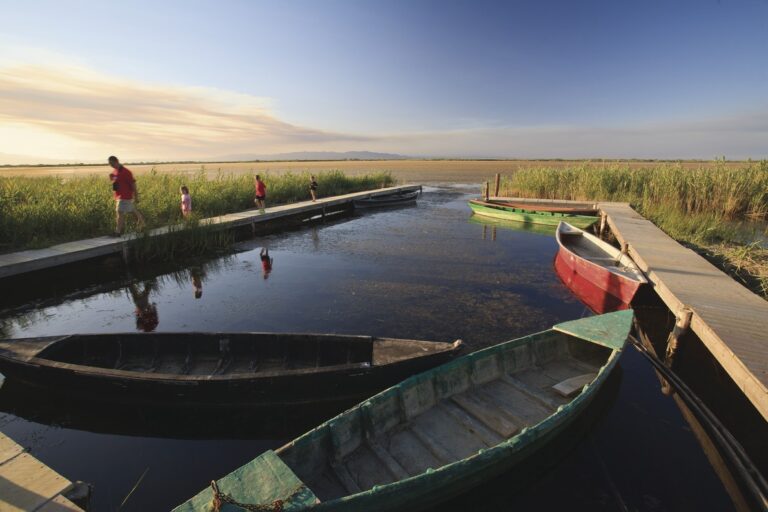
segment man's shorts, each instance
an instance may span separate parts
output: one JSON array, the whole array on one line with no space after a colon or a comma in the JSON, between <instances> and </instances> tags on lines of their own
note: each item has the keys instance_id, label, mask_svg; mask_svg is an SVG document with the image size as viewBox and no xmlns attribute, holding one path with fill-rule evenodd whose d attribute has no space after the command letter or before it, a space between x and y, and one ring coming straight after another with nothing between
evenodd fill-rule
<instances>
[{"instance_id":1,"label":"man's shorts","mask_svg":"<svg viewBox=\"0 0 768 512\"><path fill-rule=\"evenodd\" d=\"M132 213L136 211L133 200L131 199L117 199L116 202L116 211L120 213Z\"/></svg>"}]
</instances>

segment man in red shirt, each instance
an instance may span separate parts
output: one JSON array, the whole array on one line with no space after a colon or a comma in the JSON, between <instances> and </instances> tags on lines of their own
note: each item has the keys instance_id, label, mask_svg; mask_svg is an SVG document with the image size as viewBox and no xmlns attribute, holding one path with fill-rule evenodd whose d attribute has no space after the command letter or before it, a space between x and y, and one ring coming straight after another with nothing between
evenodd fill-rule
<instances>
[{"instance_id":1,"label":"man in red shirt","mask_svg":"<svg viewBox=\"0 0 768 512\"><path fill-rule=\"evenodd\" d=\"M130 170L124 167L115 156L110 156L108 160L109 164L114 170L110 175L116 206L117 219L116 224L116 231L111 235L117 237L122 236L125 226L125 215L131 212L135 216L140 230L144 225L144 219L140 212L135 207L134 201L138 201L138 193L135 181Z\"/></svg>"}]
</instances>

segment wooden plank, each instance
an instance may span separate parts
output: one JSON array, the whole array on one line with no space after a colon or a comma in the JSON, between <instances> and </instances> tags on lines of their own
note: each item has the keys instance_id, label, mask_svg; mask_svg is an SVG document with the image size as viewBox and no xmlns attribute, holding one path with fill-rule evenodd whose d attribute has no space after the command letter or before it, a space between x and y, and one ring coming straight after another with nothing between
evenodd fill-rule
<instances>
[{"instance_id":1,"label":"wooden plank","mask_svg":"<svg viewBox=\"0 0 768 512\"><path fill-rule=\"evenodd\" d=\"M433 439L430 433L426 431L418 425L413 424L408 428L423 445L436 457L441 461L443 465L456 461L456 457L446 450L447 449Z\"/></svg>"},{"instance_id":2,"label":"wooden plank","mask_svg":"<svg viewBox=\"0 0 768 512\"><path fill-rule=\"evenodd\" d=\"M519 380L509 375L506 374L501 377L501 381L509 385L537 401L544 406L554 411L560 404L555 401L554 399L549 396L542 390L534 388Z\"/></svg>"},{"instance_id":3,"label":"wooden plank","mask_svg":"<svg viewBox=\"0 0 768 512\"><path fill-rule=\"evenodd\" d=\"M555 391L564 397L571 398L580 392L585 385L593 381L596 377L596 373L589 373L587 374L579 375L562 381L552 387Z\"/></svg>"},{"instance_id":4,"label":"wooden plank","mask_svg":"<svg viewBox=\"0 0 768 512\"><path fill-rule=\"evenodd\" d=\"M719 270L693 251L683 247L624 203L600 203L600 209L608 215L608 223L619 241L629 245L629 254L646 274L658 294L674 314L685 306L692 310L691 328L759 412L768 420L768 345L765 334L768 329L768 303Z\"/></svg>"},{"instance_id":5,"label":"wooden plank","mask_svg":"<svg viewBox=\"0 0 768 512\"><path fill-rule=\"evenodd\" d=\"M506 439L504 438L468 414L458 406L451 402L447 401L441 401L438 405L439 408L451 415L465 427L469 431L482 440L486 445L490 447L500 443Z\"/></svg>"},{"instance_id":6,"label":"wooden plank","mask_svg":"<svg viewBox=\"0 0 768 512\"><path fill-rule=\"evenodd\" d=\"M490 405L470 394L466 393L451 396L451 400L471 415L478 419L485 425L504 438L507 439L517 432L519 428L517 424L508 418L500 411L496 410Z\"/></svg>"},{"instance_id":7,"label":"wooden plank","mask_svg":"<svg viewBox=\"0 0 768 512\"><path fill-rule=\"evenodd\" d=\"M24 448L0 431L0 464L2 464L24 452Z\"/></svg>"},{"instance_id":8,"label":"wooden plank","mask_svg":"<svg viewBox=\"0 0 768 512\"><path fill-rule=\"evenodd\" d=\"M374 453L381 461L392 475L398 480L402 480L407 478L410 476L406 470L393 458L391 454L375 441L369 438L367 442L369 446Z\"/></svg>"},{"instance_id":9,"label":"wooden plank","mask_svg":"<svg viewBox=\"0 0 768 512\"><path fill-rule=\"evenodd\" d=\"M331 467L335 475L349 494L356 494L362 491L344 464L339 463L337 464L332 464Z\"/></svg>"},{"instance_id":10,"label":"wooden plank","mask_svg":"<svg viewBox=\"0 0 768 512\"><path fill-rule=\"evenodd\" d=\"M35 511L37 512L83 512L83 510L62 495L58 495L50 501Z\"/></svg>"},{"instance_id":11,"label":"wooden plank","mask_svg":"<svg viewBox=\"0 0 768 512\"><path fill-rule=\"evenodd\" d=\"M132 234L121 238L101 237L67 242L39 250L29 250L0 255L0 278L16 275L122 252L124 245L140 235ZM222 229L262 222L314 211L333 206L348 204L359 198L375 197L401 191L414 191L419 189L420 185L405 185L352 193L326 198L320 198L316 202L306 201L267 208L264 214L255 209L200 220L203 225L207 224ZM169 225L149 231L150 237L165 236L171 229Z\"/></svg>"},{"instance_id":12,"label":"wooden plank","mask_svg":"<svg viewBox=\"0 0 768 512\"><path fill-rule=\"evenodd\" d=\"M66 479L27 453L23 453L0 465L0 510L7 511L26 511L35 510L59 494L71 488L72 484Z\"/></svg>"}]
</instances>

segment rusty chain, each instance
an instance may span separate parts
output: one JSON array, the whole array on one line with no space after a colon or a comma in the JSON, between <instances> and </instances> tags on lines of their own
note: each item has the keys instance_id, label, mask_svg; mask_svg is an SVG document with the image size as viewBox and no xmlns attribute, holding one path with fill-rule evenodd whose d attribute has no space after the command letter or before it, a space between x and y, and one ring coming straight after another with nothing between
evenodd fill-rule
<instances>
[{"instance_id":1,"label":"rusty chain","mask_svg":"<svg viewBox=\"0 0 768 512\"><path fill-rule=\"evenodd\" d=\"M220 512L221 508L224 503L230 504L252 512L283 512L283 507L285 500L277 499L270 504L251 504L241 503L237 501L229 495L220 491L215 480L211 480L211 487L213 494L213 508L214 512ZM304 485L300 483L291 493L286 499L289 500L301 491Z\"/></svg>"}]
</instances>

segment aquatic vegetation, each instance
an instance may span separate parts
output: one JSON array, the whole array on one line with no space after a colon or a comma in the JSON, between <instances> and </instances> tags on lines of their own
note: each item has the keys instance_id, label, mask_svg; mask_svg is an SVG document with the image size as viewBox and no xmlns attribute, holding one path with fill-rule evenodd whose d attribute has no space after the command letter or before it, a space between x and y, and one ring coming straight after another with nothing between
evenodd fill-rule
<instances>
[{"instance_id":1,"label":"aquatic vegetation","mask_svg":"<svg viewBox=\"0 0 768 512\"><path fill-rule=\"evenodd\" d=\"M750 220L768 218L768 161L748 162L737 168L722 161L716 161L714 165L703 165L696 169L677 164L650 165L644 168L631 167L625 164L601 165L586 163L566 168L525 168L502 178L500 195L575 200L628 202L639 212L677 240L686 243L736 277L747 275L754 291L768 297L768 268L764 255L766 250L755 243L755 229L750 229Z\"/></svg>"},{"instance_id":2,"label":"aquatic vegetation","mask_svg":"<svg viewBox=\"0 0 768 512\"><path fill-rule=\"evenodd\" d=\"M110 184L105 171L104 176L84 176L69 178L59 176L37 177L0 177L0 251L44 247L55 243L104 235L113 231L115 216ZM254 189L254 174L218 174L211 176L202 168L196 174L188 174L154 171L136 176L139 195L137 206L146 218L148 229L179 223L181 219L179 187L186 184L191 191L193 211L198 218L202 218L240 211L253 207ZM316 173L320 186L319 193L321 197L342 194L388 186L395 182L390 173L382 172L349 177L340 171ZM263 173L268 189L267 206L309 199L309 173L288 173L276 176Z\"/></svg>"}]
</instances>

